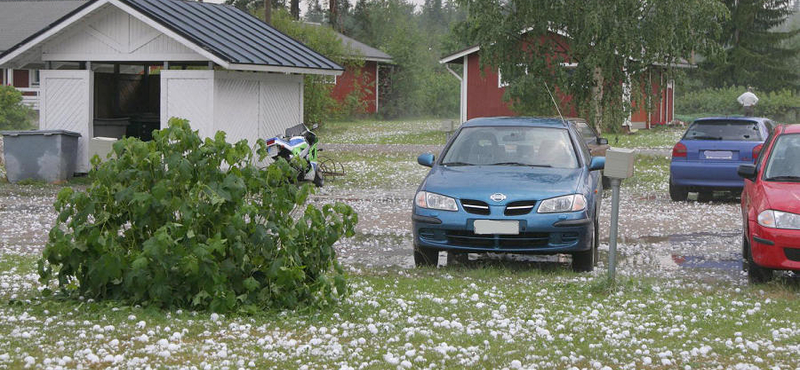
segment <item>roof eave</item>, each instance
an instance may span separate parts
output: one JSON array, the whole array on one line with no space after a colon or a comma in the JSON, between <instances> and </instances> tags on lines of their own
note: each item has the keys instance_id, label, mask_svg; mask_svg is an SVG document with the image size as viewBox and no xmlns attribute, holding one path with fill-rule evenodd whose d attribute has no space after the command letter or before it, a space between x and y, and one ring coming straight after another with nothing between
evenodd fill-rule
<instances>
[{"instance_id":1,"label":"roof eave","mask_svg":"<svg viewBox=\"0 0 800 370\"><path fill-rule=\"evenodd\" d=\"M439 60L439 64L452 63L461 63L463 62L459 59L465 56L480 51L480 45L475 45L444 57Z\"/></svg>"},{"instance_id":2,"label":"roof eave","mask_svg":"<svg viewBox=\"0 0 800 370\"><path fill-rule=\"evenodd\" d=\"M280 73L303 74L328 75L337 76L341 75L345 69L303 68L268 65L245 64L239 63L230 63L226 69L233 70L250 71L267 72Z\"/></svg>"}]
</instances>

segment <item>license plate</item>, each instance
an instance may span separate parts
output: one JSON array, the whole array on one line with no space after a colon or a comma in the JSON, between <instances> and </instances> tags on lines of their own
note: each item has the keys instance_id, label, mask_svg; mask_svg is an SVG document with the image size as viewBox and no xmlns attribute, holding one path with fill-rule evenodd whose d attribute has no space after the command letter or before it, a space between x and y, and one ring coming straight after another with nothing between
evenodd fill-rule
<instances>
[{"instance_id":1,"label":"license plate","mask_svg":"<svg viewBox=\"0 0 800 370\"><path fill-rule=\"evenodd\" d=\"M271 157L273 157L277 155L278 153L278 148L275 146L271 146L269 147L268 148L268 155Z\"/></svg>"},{"instance_id":2,"label":"license plate","mask_svg":"<svg viewBox=\"0 0 800 370\"><path fill-rule=\"evenodd\" d=\"M706 159L732 159L732 152L730 151L705 151L705 155Z\"/></svg>"},{"instance_id":3,"label":"license plate","mask_svg":"<svg viewBox=\"0 0 800 370\"><path fill-rule=\"evenodd\" d=\"M519 234L519 221L506 221L484 220L474 220L474 230L475 234L500 234L515 235Z\"/></svg>"}]
</instances>

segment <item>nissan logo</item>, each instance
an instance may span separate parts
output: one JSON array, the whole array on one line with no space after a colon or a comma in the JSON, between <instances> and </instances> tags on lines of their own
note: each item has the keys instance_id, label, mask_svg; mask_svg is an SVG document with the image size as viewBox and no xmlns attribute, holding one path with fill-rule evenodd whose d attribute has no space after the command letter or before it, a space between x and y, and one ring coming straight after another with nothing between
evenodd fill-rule
<instances>
[{"instance_id":1,"label":"nissan logo","mask_svg":"<svg viewBox=\"0 0 800 370\"><path fill-rule=\"evenodd\" d=\"M506 195L505 195L501 193L494 193L496 194L492 194L489 198L494 201L496 202L500 202L506 199L507 198Z\"/></svg>"}]
</instances>

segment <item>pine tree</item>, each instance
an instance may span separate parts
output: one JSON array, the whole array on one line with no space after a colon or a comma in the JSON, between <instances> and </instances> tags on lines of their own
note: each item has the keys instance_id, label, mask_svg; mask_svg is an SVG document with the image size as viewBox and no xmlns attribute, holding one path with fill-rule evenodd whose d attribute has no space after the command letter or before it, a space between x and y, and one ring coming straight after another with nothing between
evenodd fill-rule
<instances>
[{"instance_id":1,"label":"pine tree","mask_svg":"<svg viewBox=\"0 0 800 370\"><path fill-rule=\"evenodd\" d=\"M773 90L783 88L795 88L800 75L791 62L800 52L800 48L785 42L797 36L800 30L784 31L775 30L794 12L793 0L723 0L730 12L730 18L723 23L722 38L718 41L727 48L718 58L709 59L705 66L708 70L707 80L710 85L719 87L726 86L753 86L763 90Z\"/></svg>"}]
</instances>

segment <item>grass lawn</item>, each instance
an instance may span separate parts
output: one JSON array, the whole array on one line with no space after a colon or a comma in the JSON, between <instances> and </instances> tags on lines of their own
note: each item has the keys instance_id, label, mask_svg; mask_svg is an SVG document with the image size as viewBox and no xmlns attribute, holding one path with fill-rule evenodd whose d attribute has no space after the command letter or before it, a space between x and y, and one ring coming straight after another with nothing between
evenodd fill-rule
<instances>
[{"instance_id":1,"label":"grass lawn","mask_svg":"<svg viewBox=\"0 0 800 370\"><path fill-rule=\"evenodd\" d=\"M651 369L733 367L739 364L786 368L795 366L800 336L797 301L800 288L780 282L758 288L711 284L689 281L656 281L623 278L617 287L609 290L602 275L580 275L564 270L518 269L499 267L372 271L350 276L351 295L344 302L323 313L269 312L254 316L220 315L183 310L165 311L100 302L38 298L32 257L0 257L3 282L0 297L0 367L23 368L27 364L89 368L180 367L248 369L269 368L431 368L603 368Z\"/></svg>"},{"instance_id":2,"label":"grass lawn","mask_svg":"<svg viewBox=\"0 0 800 370\"><path fill-rule=\"evenodd\" d=\"M611 147L634 148L671 148L680 140L686 129L683 127L675 126L677 127L657 127L647 130L641 129L632 134L603 134L602 136L607 138Z\"/></svg>"},{"instance_id":3,"label":"grass lawn","mask_svg":"<svg viewBox=\"0 0 800 370\"><path fill-rule=\"evenodd\" d=\"M317 131L322 142L329 143L365 144L422 144L445 145L446 134L442 127L443 122L452 121L447 119L421 119L419 120L401 120L391 121L363 120L328 122Z\"/></svg>"}]
</instances>

